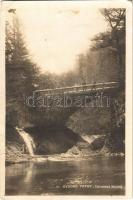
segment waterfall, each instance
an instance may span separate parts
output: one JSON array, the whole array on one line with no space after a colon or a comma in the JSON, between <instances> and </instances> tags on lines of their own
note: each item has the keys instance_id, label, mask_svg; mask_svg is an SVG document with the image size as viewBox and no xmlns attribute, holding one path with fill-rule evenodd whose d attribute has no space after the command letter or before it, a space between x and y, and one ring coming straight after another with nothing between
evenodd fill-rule
<instances>
[{"instance_id":1,"label":"waterfall","mask_svg":"<svg viewBox=\"0 0 133 200\"><path fill-rule=\"evenodd\" d=\"M24 141L28 150L29 153L32 157L34 154L34 152L35 144L32 137L26 132L22 129L17 127L16 128L17 131Z\"/></svg>"},{"instance_id":2,"label":"waterfall","mask_svg":"<svg viewBox=\"0 0 133 200\"><path fill-rule=\"evenodd\" d=\"M93 135L89 136L91 135L81 135L82 139L89 143L90 145L94 140L95 139Z\"/></svg>"},{"instance_id":3,"label":"waterfall","mask_svg":"<svg viewBox=\"0 0 133 200\"><path fill-rule=\"evenodd\" d=\"M83 134L85 135L81 135L82 139L83 139L90 144L96 139L100 137L102 135L87 135Z\"/></svg>"}]
</instances>

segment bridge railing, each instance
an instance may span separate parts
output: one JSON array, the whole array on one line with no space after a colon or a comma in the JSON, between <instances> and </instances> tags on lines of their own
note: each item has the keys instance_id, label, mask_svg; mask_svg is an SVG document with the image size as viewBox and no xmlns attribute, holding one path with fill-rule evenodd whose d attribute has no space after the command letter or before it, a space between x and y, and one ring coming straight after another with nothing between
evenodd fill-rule
<instances>
[{"instance_id":1,"label":"bridge railing","mask_svg":"<svg viewBox=\"0 0 133 200\"><path fill-rule=\"evenodd\" d=\"M43 93L43 95L48 95L61 94L72 93L81 92L93 90L102 90L111 88L115 88L118 87L118 83L116 82L103 82L105 83L100 83L90 84L77 86L67 87L66 87L51 89L37 90L34 92Z\"/></svg>"}]
</instances>

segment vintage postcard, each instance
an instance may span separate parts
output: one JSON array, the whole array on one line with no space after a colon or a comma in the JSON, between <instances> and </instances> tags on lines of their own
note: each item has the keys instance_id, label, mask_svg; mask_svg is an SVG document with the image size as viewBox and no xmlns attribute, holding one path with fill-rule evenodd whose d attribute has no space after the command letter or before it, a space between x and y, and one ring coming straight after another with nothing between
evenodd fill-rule
<instances>
[{"instance_id":1,"label":"vintage postcard","mask_svg":"<svg viewBox=\"0 0 133 200\"><path fill-rule=\"evenodd\" d=\"M132 106L132 6L131 1L13 1L1 1L0 23L1 55L1 114L0 123L1 129L0 138L1 142L0 153L1 159L0 164L1 168L0 175L0 197L3 199L21 199L36 198L40 199L51 198L59 199L66 198L70 199L75 198L128 198L132 196L132 116L131 112Z\"/></svg>"}]
</instances>

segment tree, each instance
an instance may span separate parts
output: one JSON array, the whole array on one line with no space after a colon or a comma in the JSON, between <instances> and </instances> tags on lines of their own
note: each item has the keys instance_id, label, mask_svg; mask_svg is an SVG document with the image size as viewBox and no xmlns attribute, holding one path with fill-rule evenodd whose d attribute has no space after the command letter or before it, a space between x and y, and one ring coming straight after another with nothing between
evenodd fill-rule
<instances>
[{"instance_id":1,"label":"tree","mask_svg":"<svg viewBox=\"0 0 133 200\"><path fill-rule=\"evenodd\" d=\"M6 88L7 110L7 123L9 123L13 125L20 123L24 117L25 109L25 97L30 95L35 88L35 85L37 81L38 73L38 69L36 65L32 61L29 55L28 50L25 43L23 34L22 33L20 24L17 16L14 11L12 14L12 19L13 23L6 22Z\"/></svg>"},{"instance_id":2,"label":"tree","mask_svg":"<svg viewBox=\"0 0 133 200\"><path fill-rule=\"evenodd\" d=\"M54 74L48 73L50 72L46 72L41 74L40 74L38 82L38 89L51 89L56 87L56 82L54 78Z\"/></svg>"},{"instance_id":3,"label":"tree","mask_svg":"<svg viewBox=\"0 0 133 200\"><path fill-rule=\"evenodd\" d=\"M108 9L102 9L101 12L105 19L108 23L111 30L112 31L125 29L125 9L123 8L112 8Z\"/></svg>"},{"instance_id":4,"label":"tree","mask_svg":"<svg viewBox=\"0 0 133 200\"><path fill-rule=\"evenodd\" d=\"M102 9L101 12L105 19L108 23L111 33L111 44L110 46L114 49L117 54L118 59L118 63L119 83L121 88L121 86L123 87L125 83L125 13L126 13L125 9L121 8L113 8L111 9Z\"/></svg>"},{"instance_id":5,"label":"tree","mask_svg":"<svg viewBox=\"0 0 133 200\"><path fill-rule=\"evenodd\" d=\"M119 87L119 91L113 96L116 97L112 99L111 104L111 129L110 133L107 138L105 145L106 147L112 151L124 150L124 145L123 141L125 138L125 114L124 116L125 110L125 13L126 15L125 9L121 8L116 9L112 8L114 9L102 9L101 12L104 17L104 18L108 23L109 27L110 35L109 37L105 36L108 38L108 42L106 48L110 48L113 53L117 56L117 66ZM102 45L105 44L105 40L103 40ZM104 37L101 34L102 38Z\"/></svg>"},{"instance_id":6,"label":"tree","mask_svg":"<svg viewBox=\"0 0 133 200\"><path fill-rule=\"evenodd\" d=\"M102 67L104 71L104 75L107 75L108 79L108 80L116 81L118 82L120 87L124 87L125 83L125 9L119 9L121 8L116 9L112 8L110 9L103 9L102 8L101 13L104 17L105 21L107 21L109 27L108 31L101 33L97 34L93 39L92 37L92 45L91 50L97 52L100 56L99 62L98 64L99 66L101 62L101 67ZM107 69L108 69L110 73L105 74ZM117 72L117 80L115 77ZM101 69L100 73L101 75L102 71ZM104 69L104 67L105 63L106 65ZM113 76L114 76L114 80L113 80ZM109 62L106 61L108 60Z\"/></svg>"}]
</instances>

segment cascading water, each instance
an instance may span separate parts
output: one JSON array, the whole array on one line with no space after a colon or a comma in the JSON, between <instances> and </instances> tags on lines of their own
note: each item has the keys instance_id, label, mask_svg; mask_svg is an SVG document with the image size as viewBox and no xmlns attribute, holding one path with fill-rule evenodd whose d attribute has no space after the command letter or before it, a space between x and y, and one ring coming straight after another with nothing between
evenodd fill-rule
<instances>
[{"instance_id":1,"label":"cascading water","mask_svg":"<svg viewBox=\"0 0 133 200\"><path fill-rule=\"evenodd\" d=\"M29 154L32 156L34 156L34 152L35 144L32 137L26 132L22 129L17 127L16 128L17 131L24 141L28 150Z\"/></svg>"},{"instance_id":2,"label":"cascading water","mask_svg":"<svg viewBox=\"0 0 133 200\"><path fill-rule=\"evenodd\" d=\"M90 144L96 139L100 137L100 135L81 135L82 139L89 143Z\"/></svg>"}]
</instances>

